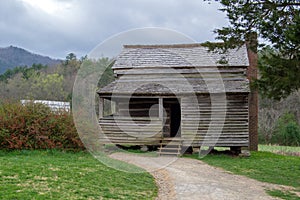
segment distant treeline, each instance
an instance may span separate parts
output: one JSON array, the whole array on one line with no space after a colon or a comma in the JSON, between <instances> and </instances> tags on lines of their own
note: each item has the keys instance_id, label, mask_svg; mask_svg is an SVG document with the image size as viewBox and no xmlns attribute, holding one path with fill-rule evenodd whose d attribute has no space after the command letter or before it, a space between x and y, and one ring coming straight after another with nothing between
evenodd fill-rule
<instances>
[{"instance_id":1,"label":"distant treeline","mask_svg":"<svg viewBox=\"0 0 300 200\"><path fill-rule=\"evenodd\" d=\"M38 64L34 64L30 67L26 66L18 66L12 69L10 69L6 70L3 74L0 74L0 81L4 81L7 82L8 80L9 79L20 73L24 76L21 76L25 79L28 79L30 76L34 71L38 71L42 69L46 69L48 66L46 65Z\"/></svg>"},{"instance_id":2,"label":"distant treeline","mask_svg":"<svg viewBox=\"0 0 300 200\"><path fill-rule=\"evenodd\" d=\"M104 85L110 82L114 79L112 70L110 64L112 63L112 59L106 58L101 58L98 60L88 60L86 56L79 59L78 60L75 54L71 53L67 55L65 60L55 66L49 67L46 65L38 64L34 64L31 66L16 67L12 69L9 69L0 75L0 92L1 100L7 99L12 100L31 99L44 100L67 101L71 101L73 86L77 73L83 63L91 64L92 67L107 68L105 75L99 84L99 85Z\"/></svg>"}]
</instances>

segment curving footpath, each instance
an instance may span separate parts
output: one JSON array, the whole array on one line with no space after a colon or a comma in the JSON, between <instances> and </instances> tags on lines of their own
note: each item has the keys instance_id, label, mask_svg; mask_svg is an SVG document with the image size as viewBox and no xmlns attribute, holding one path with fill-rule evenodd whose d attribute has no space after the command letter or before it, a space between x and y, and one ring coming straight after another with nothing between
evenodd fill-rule
<instances>
[{"instance_id":1,"label":"curving footpath","mask_svg":"<svg viewBox=\"0 0 300 200\"><path fill-rule=\"evenodd\" d=\"M266 200L277 199L266 194L265 189L279 188L278 186L272 184L264 183L242 176L233 174L218 168L210 166L202 161L186 158L164 157L152 157L126 153L114 153L109 157L136 165L145 169L153 175L159 188L158 197L157 199L166 200L174 199L187 200L193 199L194 200L200 199L207 200L238 200L242 199L247 200L247 199L251 200L256 199Z\"/></svg>"}]
</instances>

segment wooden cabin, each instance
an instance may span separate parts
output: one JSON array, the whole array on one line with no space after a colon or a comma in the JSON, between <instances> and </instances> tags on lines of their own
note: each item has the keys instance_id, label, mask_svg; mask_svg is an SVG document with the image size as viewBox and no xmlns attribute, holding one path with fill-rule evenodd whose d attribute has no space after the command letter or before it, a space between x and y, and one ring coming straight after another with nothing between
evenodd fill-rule
<instances>
[{"instance_id":1,"label":"wooden cabin","mask_svg":"<svg viewBox=\"0 0 300 200\"><path fill-rule=\"evenodd\" d=\"M162 148L171 143L185 148L206 146L215 147L213 146L230 147L235 150L244 147L249 147L249 81L246 74L250 66L246 44L240 48L229 50L225 55L209 51L206 47L200 44L176 44L174 45L124 45L123 49L117 58L112 68L116 77L115 81L102 88L98 92L100 100L99 113L99 123L102 131L101 140L105 143L111 143L121 145L159 146ZM107 102L113 102L113 113L104 112L104 105L108 106Z\"/></svg>"}]
</instances>

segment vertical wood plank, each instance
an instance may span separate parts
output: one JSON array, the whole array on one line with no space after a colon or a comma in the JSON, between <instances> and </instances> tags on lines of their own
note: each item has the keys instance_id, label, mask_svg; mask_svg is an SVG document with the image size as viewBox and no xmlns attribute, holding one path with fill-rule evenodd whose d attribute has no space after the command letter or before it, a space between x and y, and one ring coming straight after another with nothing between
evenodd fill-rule
<instances>
[{"instance_id":1,"label":"vertical wood plank","mask_svg":"<svg viewBox=\"0 0 300 200\"><path fill-rule=\"evenodd\" d=\"M99 119L102 119L103 117L104 103L104 98L100 97L99 98Z\"/></svg>"},{"instance_id":2,"label":"vertical wood plank","mask_svg":"<svg viewBox=\"0 0 300 200\"><path fill-rule=\"evenodd\" d=\"M163 98L159 98L159 119L162 120L163 120L163 116L164 118L163 113Z\"/></svg>"},{"instance_id":3,"label":"vertical wood plank","mask_svg":"<svg viewBox=\"0 0 300 200\"><path fill-rule=\"evenodd\" d=\"M119 102L117 101L115 101L115 113L118 114L119 112Z\"/></svg>"}]
</instances>

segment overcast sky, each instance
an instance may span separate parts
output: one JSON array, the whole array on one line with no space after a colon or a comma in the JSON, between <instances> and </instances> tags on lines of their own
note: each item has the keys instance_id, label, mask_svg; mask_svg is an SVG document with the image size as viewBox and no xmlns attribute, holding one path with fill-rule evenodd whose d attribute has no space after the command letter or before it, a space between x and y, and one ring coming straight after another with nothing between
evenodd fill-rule
<instances>
[{"instance_id":1,"label":"overcast sky","mask_svg":"<svg viewBox=\"0 0 300 200\"><path fill-rule=\"evenodd\" d=\"M0 0L0 47L5 47L11 45L21 47L38 54L47 55L54 58L64 58L68 53L73 52L79 57L88 54L93 48L106 39L121 32L136 28L151 27L159 27L173 29L189 36L198 42L214 41L213 29L223 27L227 22L225 14L218 10L220 3L212 1L210 4L202 0Z\"/></svg>"}]
</instances>

